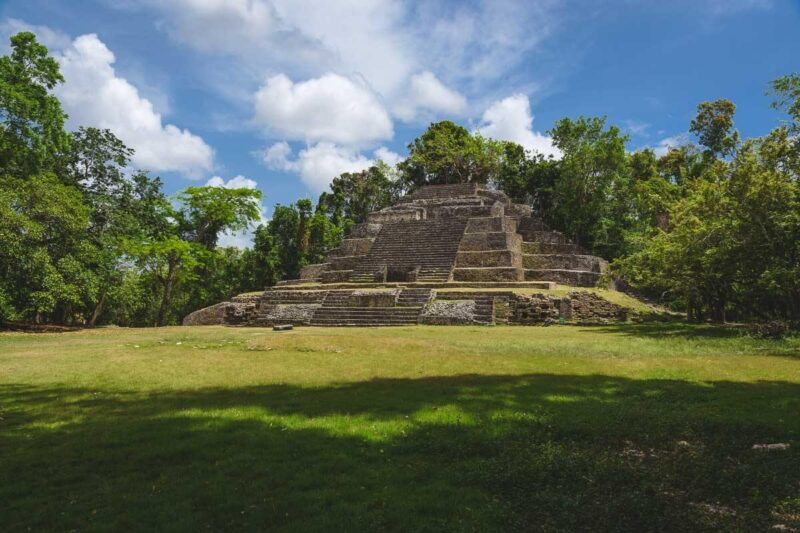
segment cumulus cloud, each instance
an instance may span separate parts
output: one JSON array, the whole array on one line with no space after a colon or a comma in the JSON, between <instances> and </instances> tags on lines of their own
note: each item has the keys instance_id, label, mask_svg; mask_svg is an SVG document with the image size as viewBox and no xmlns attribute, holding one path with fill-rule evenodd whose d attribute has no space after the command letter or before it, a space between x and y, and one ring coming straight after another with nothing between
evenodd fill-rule
<instances>
[{"instance_id":1,"label":"cumulus cloud","mask_svg":"<svg viewBox=\"0 0 800 533\"><path fill-rule=\"evenodd\" d=\"M301 150L296 157L292 158L292 150L286 142L280 142L272 145L261 153L262 162L269 168L298 174L302 180L314 193L318 194L326 190L333 178L344 172L356 172L365 169L374 164L375 161L364 156L357 151L327 142L321 142Z\"/></svg>"},{"instance_id":2,"label":"cumulus cloud","mask_svg":"<svg viewBox=\"0 0 800 533\"><path fill-rule=\"evenodd\" d=\"M468 86L477 93L501 79L507 85L513 82L516 70L537 46L553 32L563 17L564 0L542 0L527 3L514 0L478 0L471 2L405 2L401 0L195 0L137 0L164 16L158 25L175 39L205 53L234 58L249 74L258 76L265 71L286 73L293 79L305 79L330 71L349 77L362 76L394 109L407 95L411 78L415 73L430 72L459 86ZM214 71L227 70L227 63L215 63L208 68L212 76ZM221 90L231 87L220 80Z\"/></svg>"},{"instance_id":3,"label":"cumulus cloud","mask_svg":"<svg viewBox=\"0 0 800 533\"><path fill-rule=\"evenodd\" d=\"M109 129L135 151L133 162L135 166L151 171L176 171L195 178L213 167L213 150L197 135L171 124L163 124L161 115L154 109L152 103L140 95L136 87L123 78L117 76L113 67L115 56L95 34L86 34L75 39L58 57L63 75L67 81L56 88L56 93L69 115L72 126L82 125Z\"/></svg>"},{"instance_id":4,"label":"cumulus cloud","mask_svg":"<svg viewBox=\"0 0 800 533\"><path fill-rule=\"evenodd\" d=\"M522 94L516 94L490 104L482 116L482 122L478 129L483 136L495 139L512 141L517 143L529 150L556 157L561 157L561 152L553 144L552 139L548 136L532 130L533 118L528 97Z\"/></svg>"},{"instance_id":5,"label":"cumulus cloud","mask_svg":"<svg viewBox=\"0 0 800 533\"><path fill-rule=\"evenodd\" d=\"M268 79L255 95L255 121L269 131L280 134L287 138L315 142L319 141L349 145L354 145L393 137L393 125L388 113L369 88L350 79L336 74L327 74L315 79L294 83L286 75L280 74Z\"/></svg>"},{"instance_id":6,"label":"cumulus cloud","mask_svg":"<svg viewBox=\"0 0 800 533\"><path fill-rule=\"evenodd\" d=\"M357 74L366 77L381 93L388 94L405 82L415 63L414 45L400 23L406 15L406 7L398 0L265 0L141 0L165 16L160 25L175 39L204 52L234 56L254 72L268 68L274 71L290 71L292 75L305 77L323 70L334 70L348 76Z\"/></svg>"},{"instance_id":7,"label":"cumulus cloud","mask_svg":"<svg viewBox=\"0 0 800 533\"><path fill-rule=\"evenodd\" d=\"M263 204L259 202L259 220L254 223L248 228L239 232L226 232L221 235L218 244L220 246L235 247L243 249L252 246L253 240L253 230L260 224L266 224L267 220L264 214L264 209ZM238 175L226 181L221 176L215 176L209 179L206 183L207 186L220 187L231 189L243 188L254 189L258 188L257 182L241 175Z\"/></svg>"},{"instance_id":8,"label":"cumulus cloud","mask_svg":"<svg viewBox=\"0 0 800 533\"><path fill-rule=\"evenodd\" d=\"M18 19L11 18L0 21L0 53L5 54L10 50L10 46L8 42L10 37L20 32L27 31L34 33L38 41L52 50L57 50L64 49L70 46L72 41L68 35L60 31L41 25L34 25Z\"/></svg>"},{"instance_id":9,"label":"cumulus cloud","mask_svg":"<svg viewBox=\"0 0 800 533\"><path fill-rule=\"evenodd\" d=\"M392 167L396 166L403 158L402 156L392 151L386 147L382 146L373 152L374 157L380 160Z\"/></svg>"},{"instance_id":10,"label":"cumulus cloud","mask_svg":"<svg viewBox=\"0 0 800 533\"><path fill-rule=\"evenodd\" d=\"M425 71L411 77L407 96L395 107L395 114L400 118L407 121L415 119L419 113L432 112L441 112L451 116L462 114L467 106L467 100L462 94L445 86L431 71Z\"/></svg>"},{"instance_id":11,"label":"cumulus cloud","mask_svg":"<svg viewBox=\"0 0 800 533\"><path fill-rule=\"evenodd\" d=\"M241 175L238 175L226 181L221 176L215 176L209 179L206 184L207 186L220 187L231 189L245 188L248 189L257 189L257 182Z\"/></svg>"}]
</instances>

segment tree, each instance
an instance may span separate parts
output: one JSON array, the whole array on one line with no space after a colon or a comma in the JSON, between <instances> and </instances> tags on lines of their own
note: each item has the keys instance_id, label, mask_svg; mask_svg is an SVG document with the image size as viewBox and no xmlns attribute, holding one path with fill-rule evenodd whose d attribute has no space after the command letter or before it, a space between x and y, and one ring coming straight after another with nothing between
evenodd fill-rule
<instances>
[{"instance_id":1,"label":"tree","mask_svg":"<svg viewBox=\"0 0 800 533\"><path fill-rule=\"evenodd\" d=\"M364 222L369 213L391 205L398 199L399 192L397 183L390 178L388 166L384 163L380 162L363 171L350 173L344 173L333 179L331 186L332 196L321 197L319 204L323 205L327 202L334 202L332 216L336 209L340 209L345 217L356 223Z\"/></svg>"},{"instance_id":2,"label":"tree","mask_svg":"<svg viewBox=\"0 0 800 533\"><path fill-rule=\"evenodd\" d=\"M555 184L560 178L560 162L550 157L546 157L539 153L530 154L521 146L512 142L505 141L501 143L503 149L501 164L496 180L493 185L507 194L513 201L530 205L534 213L549 223L559 222L554 220L553 205L553 196Z\"/></svg>"},{"instance_id":3,"label":"tree","mask_svg":"<svg viewBox=\"0 0 800 533\"><path fill-rule=\"evenodd\" d=\"M691 122L690 131L698 136L701 145L705 147L710 157L724 157L732 154L738 142L739 136L738 132L733 129L733 117L736 107L733 103L725 99L721 99L710 102L703 102L698 105L698 112L696 116Z\"/></svg>"},{"instance_id":4,"label":"tree","mask_svg":"<svg viewBox=\"0 0 800 533\"><path fill-rule=\"evenodd\" d=\"M64 81L56 60L48 55L48 49L39 43L33 33L23 32L11 37L11 54L0 58L0 175L22 178L56 170L58 166L57 160L69 149L69 136L63 127L67 117L58 100L50 91L59 83Z\"/></svg>"},{"instance_id":5,"label":"tree","mask_svg":"<svg viewBox=\"0 0 800 533\"><path fill-rule=\"evenodd\" d=\"M575 120L565 118L558 121L550 133L554 143L563 153L559 166L559 180L554 184L553 199L556 225L564 229L568 236L578 243L593 249L606 257L615 257L621 250L624 230L628 222L624 215L624 202L629 194L629 172L625 144L628 139L614 126L606 127L606 119L580 117Z\"/></svg>"},{"instance_id":6,"label":"tree","mask_svg":"<svg viewBox=\"0 0 800 533\"><path fill-rule=\"evenodd\" d=\"M478 134L471 134L464 128L450 121L444 121L431 124L425 132L408 146L409 154L407 158L398 164L402 183L408 190L427 184L467 183L469 182L484 183L495 180L500 166L502 147L500 142L485 139Z\"/></svg>"},{"instance_id":7,"label":"tree","mask_svg":"<svg viewBox=\"0 0 800 533\"><path fill-rule=\"evenodd\" d=\"M340 245L343 234L343 228L335 224L327 217L321 211L317 211L310 220L309 225L309 243L306 255L306 264L315 264L323 262L328 252Z\"/></svg>"},{"instance_id":8,"label":"tree","mask_svg":"<svg viewBox=\"0 0 800 533\"><path fill-rule=\"evenodd\" d=\"M770 83L771 91L769 92L777 97L771 105L774 109L786 111L790 118L788 125L790 133L797 134L800 130L800 74L795 73L780 77Z\"/></svg>"},{"instance_id":9,"label":"tree","mask_svg":"<svg viewBox=\"0 0 800 533\"><path fill-rule=\"evenodd\" d=\"M640 250L616 262L614 268L635 286L684 305L690 320L700 320L706 317L722 322L732 313L738 318L800 318L800 185L791 166L793 143L787 129L781 126L762 139L747 140L733 153L730 165L713 165L710 170L723 171L724 175L705 175L687 186L683 195L669 207L670 224L655 231Z\"/></svg>"},{"instance_id":10,"label":"tree","mask_svg":"<svg viewBox=\"0 0 800 533\"><path fill-rule=\"evenodd\" d=\"M253 221L258 219L260 212L257 202L262 196L259 190L244 188L230 189L222 187L204 186L206 187L189 187L178 193L177 199L183 205L176 213L180 230L186 239L199 244L210 250L215 248L221 231L239 231L247 228Z\"/></svg>"},{"instance_id":11,"label":"tree","mask_svg":"<svg viewBox=\"0 0 800 533\"><path fill-rule=\"evenodd\" d=\"M86 257L91 250L85 243L83 238L88 227L90 210L82 201L82 196L78 190L62 183L53 173L20 178L6 178L0 181L0 292L4 293L6 302L11 301L19 316L35 318L39 322L61 309L60 319L70 318L70 309L78 306L82 297L91 297L96 288L90 272L83 271Z\"/></svg>"}]
</instances>

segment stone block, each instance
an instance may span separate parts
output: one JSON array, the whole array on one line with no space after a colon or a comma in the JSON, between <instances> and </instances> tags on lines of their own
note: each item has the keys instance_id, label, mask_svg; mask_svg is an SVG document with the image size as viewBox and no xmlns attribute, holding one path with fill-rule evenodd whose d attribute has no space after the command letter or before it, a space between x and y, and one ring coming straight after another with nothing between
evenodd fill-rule
<instances>
[{"instance_id":1,"label":"stone block","mask_svg":"<svg viewBox=\"0 0 800 533\"><path fill-rule=\"evenodd\" d=\"M601 273L594 272L570 270L546 269L525 269L525 280L538 281L536 280L547 281L553 281L559 284L586 287L592 287L596 286Z\"/></svg>"},{"instance_id":2,"label":"stone block","mask_svg":"<svg viewBox=\"0 0 800 533\"><path fill-rule=\"evenodd\" d=\"M478 233L464 234L459 245L459 251L478 251L501 250L513 250L518 247L521 242L521 238L518 234L509 232L487 232L485 233Z\"/></svg>"},{"instance_id":3,"label":"stone block","mask_svg":"<svg viewBox=\"0 0 800 533\"><path fill-rule=\"evenodd\" d=\"M329 255L332 257L364 255L368 253L372 246L374 239L372 238L348 238L343 240L339 248L338 248Z\"/></svg>"},{"instance_id":4,"label":"stone block","mask_svg":"<svg viewBox=\"0 0 800 533\"><path fill-rule=\"evenodd\" d=\"M512 217L474 217L469 219L464 233L506 232L516 232L516 220Z\"/></svg>"},{"instance_id":5,"label":"stone block","mask_svg":"<svg viewBox=\"0 0 800 533\"><path fill-rule=\"evenodd\" d=\"M319 279L322 273L327 270L331 266L327 263L322 263L316 264L307 265L301 268L300 275L301 280L315 281Z\"/></svg>"},{"instance_id":6,"label":"stone block","mask_svg":"<svg viewBox=\"0 0 800 533\"><path fill-rule=\"evenodd\" d=\"M376 237L382 228L382 224L378 223L362 223L351 226L347 235L347 238L372 238Z\"/></svg>"},{"instance_id":7,"label":"stone block","mask_svg":"<svg viewBox=\"0 0 800 533\"><path fill-rule=\"evenodd\" d=\"M182 325L187 326L214 325L219 325L224 324L226 315L225 311L230 302L221 302L195 311L183 318Z\"/></svg>"},{"instance_id":8,"label":"stone block","mask_svg":"<svg viewBox=\"0 0 800 533\"><path fill-rule=\"evenodd\" d=\"M596 272L601 272L601 260L595 256L587 255L565 254L535 254L529 255L527 254L523 256L523 264L526 269L542 270L547 269L574 270L580 270Z\"/></svg>"},{"instance_id":9,"label":"stone block","mask_svg":"<svg viewBox=\"0 0 800 533\"><path fill-rule=\"evenodd\" d=\"M483 267L513 267L517 268L522 266L522 255L508 250L493 250L491 251L472 251L458 252L456 262L456 268Z\"/></svg>"},{"instance_id":10,"label":"stone block","mask_svg":"<svg viewBox=\"0 0 800 533\"><path fill-rule=\"evenodd\" d=\"M424 208L416 208L414 209L391 209L370 213L367 218L367 223L382 224L422 220L425 216Z\"/></svg>"},{"instance_id":11,"label":"stone block","mask_svg":"<svg viewBox=\"0 0 800 533\"><path fill-rule=\"evenodd\" d=\"M328 258L330 266L330 270L352 270L364 259L364 255L355 255L351 256L332 256Z\"/></svg>"},{"instance_id":12,"label":"stone block","mask_svg":"<svg viewBox=\"0 0 800 533\"><path fill-rule=\"evenodd\" d=\"M506 281L521 281L523 276L523 270L518 268L508 267L496 267L492 268L457 268L453 270L453 281L460 281L490 282L495 281L499 282Z\"/></svg>"},{"instance_id":13,"label":"stone block","mask_svg":"<svg viewBox=\"0 0 800 533\"><path fill-rule=\"evenodd\" d=\"M495 217L504 215L504 209L501 203L490 205L456 205L432 207L427 209L427 218L434 219L468 218L473 217Z\"/></svg>"},{"instance_id":14,"label":"stone block","mask_svg":"<svg viewBox=\"0 0 800 533\"><path fill-rule=\"evenodd\" d=\"M345 282L349 281L351 276L353 272L352 270L336 270L338 271L328 270L330 271L323 272L320 279L324 283L338 283Z\"/></svg>"}]
</instances>

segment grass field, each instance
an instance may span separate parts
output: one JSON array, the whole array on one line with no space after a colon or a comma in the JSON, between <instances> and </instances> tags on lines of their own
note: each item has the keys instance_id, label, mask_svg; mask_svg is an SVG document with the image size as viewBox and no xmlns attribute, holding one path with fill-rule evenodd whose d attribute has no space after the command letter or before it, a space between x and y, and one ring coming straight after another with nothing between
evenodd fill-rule
<instances>
[{"instance_id":1,"label":"grass field","mask_svg":"<svg viewBox=\"0 0 800 533\"><path fill-rule=\"evenodd\" d=\"M800 339L759 342L730 329L665 324L592 327L413 327L366 329L300 328L288 333L254 328L103 329L65 334L0 334L0 531L82 530L493 531L526 530L563 531L797 531L800 527ZM788 450L757 451L753 444L788 443Z\"/></svg>"}]
</instances>

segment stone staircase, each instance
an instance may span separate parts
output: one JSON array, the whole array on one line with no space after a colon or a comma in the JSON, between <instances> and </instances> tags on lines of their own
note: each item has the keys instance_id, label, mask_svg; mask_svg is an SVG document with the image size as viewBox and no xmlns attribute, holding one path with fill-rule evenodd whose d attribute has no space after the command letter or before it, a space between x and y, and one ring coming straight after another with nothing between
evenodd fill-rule
<instances>
[{"instance_id":1,"label":"stone staircase","mask_svg":"<svg viewBox=\"0 0 800 533\"><path fill-rule=\"evenodd\" d=\"M433 298L433 290L426 288L403 288L397 298L396 305L400 307L421 307L427 304Z\"/></svg>"},{"instance_id":2,"label":"stone staircase","mask_svg":"<svg viewBox=\"0 0 800 533\"><path fill-rule=\"evenodd\" d=\"M440 219L433 220L407 221L384 225L365 257L356 265L350 280L356 282L393 281L444 282L449 280L455 262L459 244L466 225L466 219Z\"/></svg>"},{"instance_id":3,"label":"stone staircase","mask_svg":"<svg viewBox=\"0 0 800 533\"><path fill-rule=\"evenodd\" d=\"M329 291L321 306L317 309L310 321L310 325L317 326L386 326L409 325L417 324L424 306L432 297L433 292L429 289L411 289L405 288L398 291L377 291L372 293L353 290Z\"/></svg>"}]
</instances>

